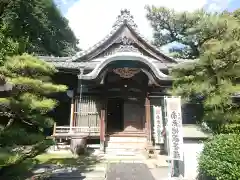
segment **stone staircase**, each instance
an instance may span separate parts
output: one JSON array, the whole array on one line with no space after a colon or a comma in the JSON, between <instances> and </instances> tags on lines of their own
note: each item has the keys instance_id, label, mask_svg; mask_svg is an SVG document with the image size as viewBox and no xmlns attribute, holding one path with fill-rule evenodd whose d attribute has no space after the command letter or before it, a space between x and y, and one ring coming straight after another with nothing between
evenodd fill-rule
<instances>
[{"instance_id":1,"label":"stone staircase","mask_svg":"<svg viewBox=\"0 0 240 180\"><path fill-rule=\"evenodd\" d=\"M136 155L136 154L141 152L144 151L147 146L147 139L144 133L139 132L137 133L126 133L111 135L107 137L106 138L106 147L105 151L107 154L124 155Z\"/></svg>"}]
</instances>

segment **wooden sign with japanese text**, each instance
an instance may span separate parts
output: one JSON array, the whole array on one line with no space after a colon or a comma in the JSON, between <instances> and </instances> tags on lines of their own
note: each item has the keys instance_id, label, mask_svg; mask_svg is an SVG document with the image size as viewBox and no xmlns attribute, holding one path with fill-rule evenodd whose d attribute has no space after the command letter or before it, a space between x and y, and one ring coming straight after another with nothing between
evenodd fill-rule
<instances>
[{"instance_id":1,"label":"wooden sign with japanese text","mask_svg":"<svg viewBox=\"0 0 240 180\"><path fill-rule=\"evenodd\" d=\"M169 155L171 160L179 160L183 161L183 140L182 125L182 121L181 102L181 98L179 97L168 97L166 98L167 112L167 126L168 130L169 146Z\"/></svg>"},{"instance_id":2,"label":"wooden sign with japanese text","mask_svg":"<svg viewBox=\"0 0 240 180\"><path fill-rule=\"evenodd\" d=\"M158 144L164 143L164 137L162 135L163 127L162 114L162 110L160 106L153 106L153 110L154 126L154 131L155 139L155 143Z\"/></svg>"}]
</instances>

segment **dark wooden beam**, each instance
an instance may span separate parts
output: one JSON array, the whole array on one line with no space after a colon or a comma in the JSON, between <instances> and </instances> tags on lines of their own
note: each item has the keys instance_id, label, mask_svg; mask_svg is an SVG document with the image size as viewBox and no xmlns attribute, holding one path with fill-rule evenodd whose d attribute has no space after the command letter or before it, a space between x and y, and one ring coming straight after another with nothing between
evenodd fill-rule
<instances>
[{"instance_id":1,"label":"dark wooden beam","mask_svg":"<svg viewBox=\"0 0 240 180\"><path fill-rule=\"evenodd\" d=\"M105 122L106 110L102 109L101 112L100 117L101 115L100 120L100 143L101 147L100 147L103 152L105 149L105 125L106 127Z\"/></svg>"}]
</instances>

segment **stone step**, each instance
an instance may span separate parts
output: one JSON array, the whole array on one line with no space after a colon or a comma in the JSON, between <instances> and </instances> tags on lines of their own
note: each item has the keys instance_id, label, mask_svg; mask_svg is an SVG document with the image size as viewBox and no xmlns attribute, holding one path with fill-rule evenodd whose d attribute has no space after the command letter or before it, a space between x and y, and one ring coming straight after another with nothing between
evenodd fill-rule
<instances>
[{"instance_id":1,"label":"stone step","mask_svg":"<svg viewBox=\"0 0 240 180\"><path fill-rule=\"evenodd\" d=\"M136 149L130 148L132 149L120 148L115 148L117 149L110 148L106 148L105 153L108 154L125 154L127 155L129 154L138 155L143 153L141 152L145 150L143 149Z\"/></svg>"},{"instance_id":2,"label":"stone step","mask_svg":"<svg viewBox=\"0 0 240 180\"><path fill-rule=\"evenodd\" d=\"M140 152L128 151L118 151L120 150L117 151L107 150L106 153L108 155L123 156L135 156L139 154L140 154Z\"/></svg>"},{"instance_id":3,"label":"stone step","mask_svg":"<svg viewBox=\"0 0 240 180\"><path fill-rule=\"evenodd\" d=\"M129 162L130 161L139 162L139 161L143 162L145 159L143 156L139 155L132 156L120 155L113 155L109 154L105 156L105 160L103 160L107 163L112 162L124 162L122 161L126 162L125 161Z\"/></svg>"},{"instance_id":4,"label":"stone step","mask_svg":"<svg viewBox=\"0 0 240 180\"><path fill-rule=\"evenodd\" d=\"M103 159L117 159L121 160L128 159L132 159L137 160L141 159L141 160L145 158L145 157L142 152L138 150L139 151L120 151L118 150L114 151L110 150L105 153L107 154L105 154Z\"/></svg>"},{"instance_id":5,"label":"stone step","mask_svg":"<svg viewBox=\"0 0 240 180\"><path fill-rule=\"evenodd\" d=\"M144 149L146 147L146 143L140 143L136 142L138 143L130 142L131 143L127 142L120 142L122 143L118 142L119 143L115 142L108 142L107 145L107 149L124 149L128 150L135 149Z\"/></svg>"},{"instance_id":6,"label":"stone step","mask_svg":"<svg viewBox=\"0 0 240 180\"><path fill-rule=\"evenodd\" d=\"M105 152L105 154L111 155L115 155L119 156L120 155L133 156L142 154L142 151L144 151L144 149L135 149L137 150L129 149L106 149Z\"/></svg>"},{"instance_id":7,"label":"stone step","mask_svg":"<svg viewBox=\"0 0 240 180\"><path fill-rule=\"evenodd\" d=\"M108 136L123 137L127 137L125 136L130 137L146 137L146 133L143 131L124 131L122 132L108 133L105 135Z\"/></svg>"},{"instance_id":8,"label":"stone step","mask_svg":"<svg viewBox=\"0 0 240 180\"><path fill-rule=\"evenodd\" d=\"M106 140L108 142L147 142L147 138L145 137L107 137Z\"/></svg>"}]
</instances>

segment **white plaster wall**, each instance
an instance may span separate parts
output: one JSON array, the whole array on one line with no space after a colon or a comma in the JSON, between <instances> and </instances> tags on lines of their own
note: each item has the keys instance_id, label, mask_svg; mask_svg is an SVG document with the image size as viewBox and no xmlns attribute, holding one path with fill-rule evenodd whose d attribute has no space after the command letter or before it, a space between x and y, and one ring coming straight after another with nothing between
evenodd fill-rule
<instances>
[{"instance_id":1,"label":"white plaster wall","mask_svg":"<svg viewBox=\"0 0 240 180\"><path fill-rule=\"evenodd\" d=\"M196 178L198 173L197 174L198 158L200 153L203 149L203 143L195 141L187 141L189 142L184 142L184 162L185 178L190 179L194 179Z\"/></svg>"}]
</instances>

